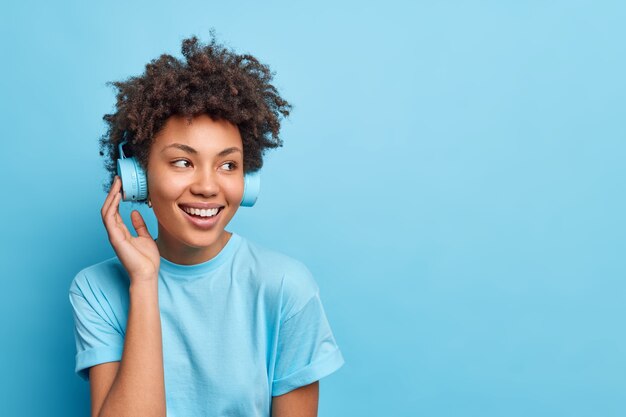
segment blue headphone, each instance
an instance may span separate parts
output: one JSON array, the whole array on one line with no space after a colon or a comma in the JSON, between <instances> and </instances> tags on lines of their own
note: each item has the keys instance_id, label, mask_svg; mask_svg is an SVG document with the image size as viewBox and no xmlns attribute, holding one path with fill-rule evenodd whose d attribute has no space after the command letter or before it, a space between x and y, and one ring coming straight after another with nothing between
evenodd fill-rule
<instances>
[{"instance_id":1,"label":"blue headphone","mask_svg":"<svg viewBox=\"0 0 626 417\"><path fill-rule=\"evenodd\" d=\"M134 157L125 157L122 146L128 142L125 140L119 144L119 148L120 157L117 161L117 174L120 178L122 182L122 200L126 201L143 202L147 200L148 196L147 178L145 172ZM244 191L241 203L241 206L252 207L256 202L260 189L260 174L259 171L245 174L244 179Z\"/></svg>"}]
</instances>

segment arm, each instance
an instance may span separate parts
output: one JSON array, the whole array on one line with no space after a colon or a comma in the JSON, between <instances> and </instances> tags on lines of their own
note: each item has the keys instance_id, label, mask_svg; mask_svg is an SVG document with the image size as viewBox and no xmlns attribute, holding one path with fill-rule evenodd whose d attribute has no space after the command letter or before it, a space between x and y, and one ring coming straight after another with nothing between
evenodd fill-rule
<instances>
[{"instance_id":1,"label":"arm","mask_svg":"<svg viewBox=\"0 0 626 417\"><path fill-rule=\"evenodd\" d=\"M272 417L317 417L318 410L319 388L319 380L313 383L299 388L279 396L272 397Z\"/></svg>"},{"instance_id":2,"label":"arm","mask_svg":"<svg viewBox=\"0 0 626 417\"><path fill-rule=\"evenodd\" d=\"M155 242L150 235L143 219L138 211L131 211L131 221L137 233L136 237L132 236L122 220L118 208L121 197L121 181L117 176L101 209L102 218L108 234L111 244L129 276L129 311L122 357L113 381L100 409L94 415L100 417L124 417L131 416L154 417L166 416L166 409L161 326L158 298L158 274L160 262L160 255ZM93 391L102 396L111 380L112 371L110 367L100 372L94 372L96 386ZM98 378L104 373L104 378Z\"/></svg>"},{"instance_id":3,"label":"arm","mask_svg":"<svg viewBox=\"0 0 626 417\"><path fill-rule=\"evenodd\" d=\"M132 416L166 416L166 408L163 363L161 325L158 303L158 279L132 283L129 290L130 298L130 306L122 358L118 368L109 364L109 368L117 371L111 385L111 372L107 373L101 369L95 372L93 368L89 371L92 386L92 415L100 417L113 416L117 417ZM102 403L102 407L98 411L98 405L109 383L111 387Z\"/></svg>"},{"instance_id":4,"label":"arm","mask_svg":"<svg viewBox=\"0 0 626 417\"><path fill-rule=\"evenodd\" d=\"M91 401L91 416L96 417L98 416L104 401L118 372L120 361L114 361L95 365L89 368L89 374Z\"/></svg>"}]
</instances>

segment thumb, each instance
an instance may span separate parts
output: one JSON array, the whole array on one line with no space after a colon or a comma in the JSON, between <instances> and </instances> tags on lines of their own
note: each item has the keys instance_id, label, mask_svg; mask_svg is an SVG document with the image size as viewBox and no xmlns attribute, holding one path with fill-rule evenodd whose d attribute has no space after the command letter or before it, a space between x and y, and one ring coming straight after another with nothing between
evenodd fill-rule
<instances>
[{"instance_id":1,"label":"thumb","mask_svg":"<svg viewBox=\"0 0 626 417\"><path fill-rule=\"evenodd\" d=\"M152 238L141 215L137 210L131 211L131 218L132 224L137 233L138 236L143 237L147 237Z\"/></svg>"}]
</instances>

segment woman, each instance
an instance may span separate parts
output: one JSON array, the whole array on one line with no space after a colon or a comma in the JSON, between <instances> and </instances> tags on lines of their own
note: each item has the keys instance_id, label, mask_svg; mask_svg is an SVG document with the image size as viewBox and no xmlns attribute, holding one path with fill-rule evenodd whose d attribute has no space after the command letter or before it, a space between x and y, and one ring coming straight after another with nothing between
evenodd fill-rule
<instances>
[{"instance_id":1,"label":"woman","mask_svg":"<svg viewBox=\"0 0 626 417\"><path fill-rule=\"evenodd\" d=\"M283 145L278 135L281 117L288 116L291 106L276 93L269 68L250 55L239 55L215 43L201 45L195 37L182 41L184 61L165 54L149 63L143 75L112 84L118 89L116 113L103 116L109 127L99 144L112 180L100 214L116 256L80 271L72 281L69 297L74 310L77 353L76 372L90 383L92 416L317 416L319 379L339 369L344 362L323 310L315 280L303 263L252 242L225 229L240 205L244 191L244 175L261 169L264 150ZM120 150L134 156L147 176L147 201L158 221L158 238L153 240L138 210L131 211L131 222L137 234L134 238L122 221L118 210L124 187L116 173Z\"/></svg>"}]
</instances>

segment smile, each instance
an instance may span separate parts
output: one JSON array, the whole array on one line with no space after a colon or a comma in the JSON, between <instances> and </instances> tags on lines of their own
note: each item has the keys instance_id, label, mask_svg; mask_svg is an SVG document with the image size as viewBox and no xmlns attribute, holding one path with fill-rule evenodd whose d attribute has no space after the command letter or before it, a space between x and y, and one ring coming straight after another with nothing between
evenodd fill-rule
<instances>
[{"instance_id":1,"label":"smile","mask_svg":"<svg viewBox=\"0 0 626 417\"><path fill-rule=\"evenodd\" d=\"M220 210L220 208L206 209L202 209L188 208L186 207L182 209L187 213L194 216L198 216L203 218L208 217L212 217L216 215Z\"/></svg>"},{"instance_id":2,"label":"smile","mask_svg":"<svg viewBox=\"0 0 626 417\"><path fill-rule=\"evenodd\" d=\"M223 207L210 209L196 209L185 207L179 207L184 214L185 218L195 227L202 230L209 230L213 228L218 222L221 217L220 213L222 212Z\"/></svg>"}]
</instances>

